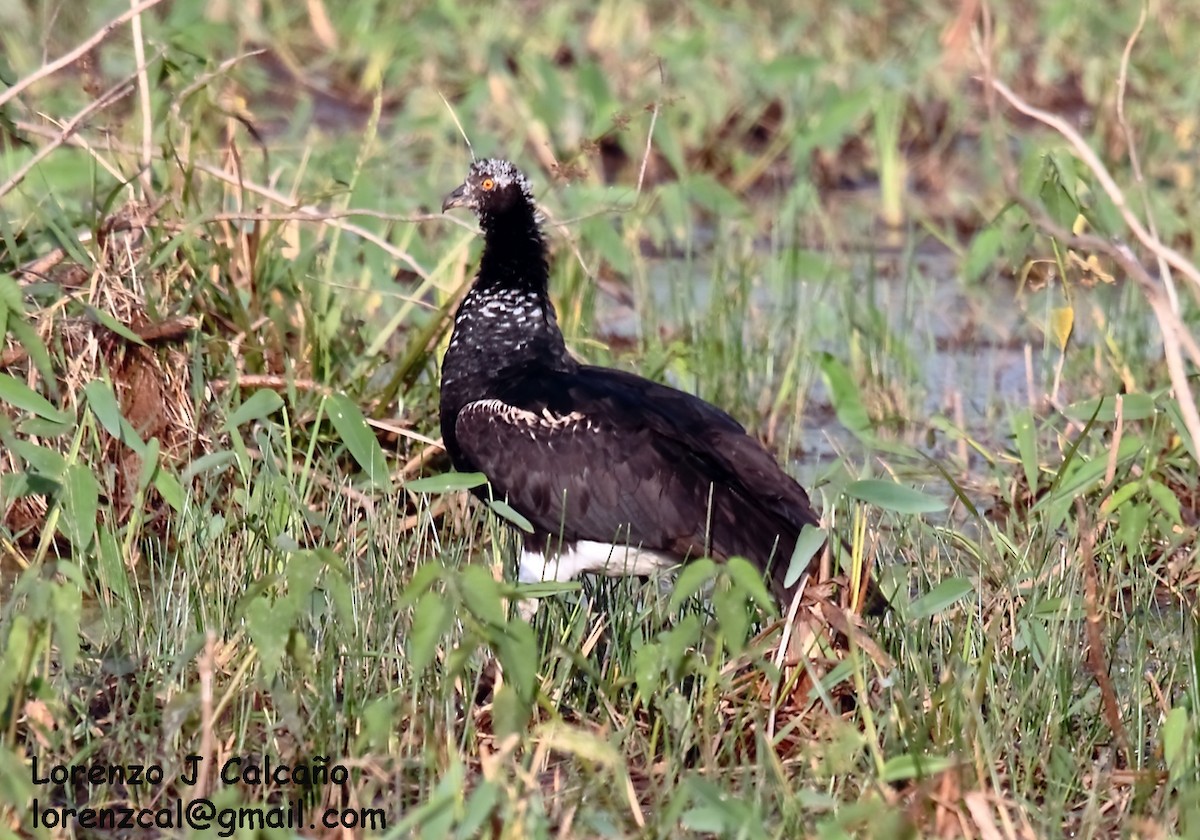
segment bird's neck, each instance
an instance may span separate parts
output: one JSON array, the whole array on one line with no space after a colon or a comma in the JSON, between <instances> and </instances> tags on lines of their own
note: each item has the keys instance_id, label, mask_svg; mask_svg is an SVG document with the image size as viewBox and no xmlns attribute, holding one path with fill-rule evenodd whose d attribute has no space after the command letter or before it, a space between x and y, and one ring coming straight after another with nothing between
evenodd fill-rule
<instances>
[{"instance_id":1,"label":"bird's neck","mask_svg":"<svg viewBox=\"0 0 1200 840\"><path fill-rule=\"evenodd\" d=\"M548 273L544 241L531 208L528 213L510 213L501 218L483 219L485 245L476 281L457 312L450 342L442 366L443 409L460 407L468 401L487 397L489 389L515 372L537 366L563 370L577 366L567 350L547 291Z\"/></svg>"},{"instance_id":2,"label":"bird's neck","mask_svg":"<svg viewBox=\"0 0 1200 840\"><path fill-rule=\"evenodd\" d=\"M548 270L545 241L533 207L521 206L498 216L486 216L480 219L485 243L475 284L475 290L501 292L517 290L525 291L546 297L548 287Z\"/></svg>"}]
</instances>

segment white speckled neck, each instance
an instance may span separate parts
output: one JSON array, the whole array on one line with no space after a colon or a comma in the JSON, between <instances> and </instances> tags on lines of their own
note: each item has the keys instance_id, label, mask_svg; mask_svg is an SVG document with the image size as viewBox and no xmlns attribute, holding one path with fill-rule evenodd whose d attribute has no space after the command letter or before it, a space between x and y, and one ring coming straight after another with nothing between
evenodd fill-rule
<instances>
[{"instance_id":1,"label":"white speckled neck","mask_svg":"<svg viewBox=\"0 0 1200 840\"><path fill-rule=\"evenodd\" d=\"M536 363L555 369L570 369L577 364L570 355L556 320L554 309L545 297L527 289L476 287L465 298L456 315L451 339L443 360L442 375L444 393L456 394L463 388L463 403L474 396L470 391L514 368Z\"/></svg>"},{"instance_id":2,"label":"white speckled neck","mask_svg":"<svg viewBox=\"0 0 1200 840\"><path fill-rule=\"evenodd\" d=\"M475 288L467 295L457 313L448 353L458 348L471 348L486 354L501 357L520 352L538 339L551 332L562 342L552 308L546 307L540 296L531 291L520 289L483 289Z\"/></svg>"}]
</instances>

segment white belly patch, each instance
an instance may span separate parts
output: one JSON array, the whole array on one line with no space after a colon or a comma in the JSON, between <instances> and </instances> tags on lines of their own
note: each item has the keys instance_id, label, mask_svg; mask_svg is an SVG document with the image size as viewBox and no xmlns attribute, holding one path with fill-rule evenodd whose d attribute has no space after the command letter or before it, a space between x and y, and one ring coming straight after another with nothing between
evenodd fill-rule
<instances>
[{"instance_id":1,"label":"white belly patch","mask_svg":"<svg viewBox=\"0 0 1200 840\"><path fill-rule=\"evenodd\" d=\"M676 558L661 552L629 546L583 540L579 540L571 546L564 546L562 551L549 556L539 551L522 550L519 556L519 581L526 583L549 581L569 582L584 573L598 573L616 577L630 575L645 576L657 570L679 565Z\"/></svg>"}]
</instances>

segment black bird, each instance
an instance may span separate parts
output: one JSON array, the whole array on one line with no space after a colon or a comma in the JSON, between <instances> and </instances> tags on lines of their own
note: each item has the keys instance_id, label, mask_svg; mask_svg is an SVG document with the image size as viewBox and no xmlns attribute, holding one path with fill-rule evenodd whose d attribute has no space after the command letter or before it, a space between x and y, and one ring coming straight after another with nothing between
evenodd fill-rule
<instances>
[{"instance_id":1,"label":"black bird","mask_svg":"<svg viewBox=\"0 0 1200 840\"><path fill-rule=\"evenodd\" d=\"M519 565L521 581L570 580L584 572L641 575L706 555L721 560L740 554L762 569L776 598L785 610L796 587L783 583L801 528L819 523L806 492L734 418L694 395L621 371L581 364L568 352L547 292L548 266L539 216L528 180L511 162L493 159L473 162L466 181L446 197L442 210L465 206L475 212L485 239L478 275L457 312L442 366L440 421L444 444L457 470L483 472L497 498L503 498L534 526L525 537Z\"/></svg>"}]
</instances>

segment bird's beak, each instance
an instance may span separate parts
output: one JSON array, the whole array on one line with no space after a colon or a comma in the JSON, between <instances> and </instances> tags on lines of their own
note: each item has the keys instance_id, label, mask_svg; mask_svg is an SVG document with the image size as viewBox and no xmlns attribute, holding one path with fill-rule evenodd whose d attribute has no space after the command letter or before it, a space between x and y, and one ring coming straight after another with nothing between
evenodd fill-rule
<instances>
[{"instance_id":1,"label":"bird's beak","mask_svg":"<svg viewBox=\"0 0 1200 840\"><path fill-rule=\"evenodd\" d=\"M468 186L464 183L447 195L443 201L442 206L442 213L454 208L468 206L469 202L468 190Z\"/></svg>"}]
</instances>

